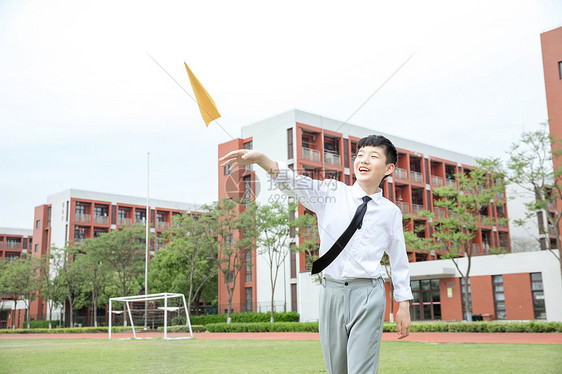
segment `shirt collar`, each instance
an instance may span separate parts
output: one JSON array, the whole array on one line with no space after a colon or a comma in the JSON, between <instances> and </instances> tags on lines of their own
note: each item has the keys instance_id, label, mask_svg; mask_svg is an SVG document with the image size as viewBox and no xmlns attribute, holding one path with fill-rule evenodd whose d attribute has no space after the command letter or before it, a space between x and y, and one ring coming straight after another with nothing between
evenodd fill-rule
<instances>
[{"instance_id":1,"label":"shirt collar","mask_svg":"<svg viewBox=\"0 0 562 374\"><path fill-rule=\"evenodd\" d=\"M367 194L357 182L355 182L352 186L352 190L353 196L360 199L367 195ZM382 198L382 190L379 186L376 193L369 195L368 195L372 200L374 203L379 204Z\"/></svg>"}]
</instances>

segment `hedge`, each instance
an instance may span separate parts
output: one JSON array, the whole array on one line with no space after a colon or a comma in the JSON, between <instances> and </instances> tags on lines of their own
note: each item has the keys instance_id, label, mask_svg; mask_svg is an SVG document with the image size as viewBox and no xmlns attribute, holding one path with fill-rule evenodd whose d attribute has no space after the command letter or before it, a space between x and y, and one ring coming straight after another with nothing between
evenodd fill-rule
<instances>
[{"instance_id":1,"label":"hedge","mask_svg":"<svg viewBox=\"0 0 562 374\"><path fill-rule=\"evenodd\" d=\"M413 332L487 332L491 333L498 332L530 332L537 333L562 332L562 322L545 322L541 321L521 322L493 322L444 322L422 323L412 323L410 331ZM302 323L296 323L292 322L288 323L281 322L273 324L272 323L233 323L229 324L223 323L211 324L205 325L207 332L318 332L318 322ZM396 324L392 323L384 323L383 332L396 332Z\"/></svg>"},{"instance_id":2,"label":"hedge","mask_svg":"<svg viewBox=\"0 0 562 374\"><path fill-rule=\"evenodd\" d=\"M71 328L54 328L50 329L46 328L22 329L0 329L0 334L37 334L35 333L44 334L55 334L62 333L60 334L83 333L89 333L108 332L108 326L101 326L99 327L93 327ZM112 326L112 332L125 332L131 330L130 326L125 327L121 326Z\"/></svg>"},{"instance_id":3,"label":"hedge","mask_svg":"<svg viewBox=\"0 0 562 374\"><path fill-rule=\"evenodd\" d=\"M270 313L255 313L233 313L231 316L231 322L236 323L250 323L265 322L269 323L270 319ZM221 314L219 315L190 316L190 321L192 325L205 325L219 323L227 323L227 314ZM274 318L275 322L299 322L299 314L295 312L285 312L283 313L274 313ZM185 317L177 317L172 319L172 325L185 325Z\"/></svg>"},{"instance_id":4,"label":"hedge","mask_svg":"<svg viewBox=\"0 0 562 374\"><path fill-rule=\"evenodd\" d=\"M30 321L30 328L34 329L35 328L48 328L49 326L49 321L44 321L40 320L42 321ZM60 321L56 320L53 320L51 324L52 327L54 327L58 326Z\"/></svg>"},{"instance_id":5,"label":"hedge","mask_svg":"<svg viewBox=\"0 0 562 374\"><path fill-rule=\"evenodd\" d=\"M266 322L260 322L258 323L221 323L209 324L205 326L208 333L209 332L318 332L318 322L297 323L295 322L278 322L274 323Z\"/></svg>"},{"instance_id":6,"label":"hedge","mask_svg":"<svg viewBox=\"0 0 562 374\"><path fill-rule=\"evenodd\" d=\"M168 326L168 327L167 331L173 333L189 333L189 329L188 326L184 325L177 325L175 326ZM204 332L206 331L206 327L202 325L191 325L193 333L198 332ZM164 330L163 326L161 326L157 328L159 332L163 332Z\"/></svg>"}]
</instances>

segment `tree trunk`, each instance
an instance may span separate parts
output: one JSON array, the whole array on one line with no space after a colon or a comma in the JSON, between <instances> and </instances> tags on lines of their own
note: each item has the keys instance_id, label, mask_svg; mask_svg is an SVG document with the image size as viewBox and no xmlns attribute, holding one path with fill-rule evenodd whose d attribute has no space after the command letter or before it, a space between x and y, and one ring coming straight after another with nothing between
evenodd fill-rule
<instances>
[{"instance_id":1,"label":"tree trunk","mask_svg":"<svg viewBox=\"0 0 562 374\"><path fill-rule=\"evenodd\" d=\"M31 306L27 305L26 312L26 323L27 329L30 329L30 307Z\"/></svg>"},{"instance_id":2,"label":"tree trunk","mask_svg":"<svg viewBox=\"0 0 562 374\"><path fill-rule=\"evenodd\" d=\"M466 315L466 319L468 323L472 321L472 313L470 310L469 296L468 287L468 275L467 277L463 277L464 281L463 293L464 307Z\"/></svg>"},{"instance_id":3,"label":"tree trunk","mask_svg":"<svg viewBox=\"0 0 562 374\"><path fill-rule=\"evenodd\" d=\"M14 307L12 311L12 329L15 330L16 328L16 322L15 324L16 316L16 311L17 301L14 301Z\"/></svg>"}]
</instances>

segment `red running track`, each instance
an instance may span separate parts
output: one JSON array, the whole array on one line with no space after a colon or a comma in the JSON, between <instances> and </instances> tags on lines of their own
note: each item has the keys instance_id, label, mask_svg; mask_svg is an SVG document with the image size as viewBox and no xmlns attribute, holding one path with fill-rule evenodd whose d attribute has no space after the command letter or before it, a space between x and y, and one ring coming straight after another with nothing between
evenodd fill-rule
<instances>
[{"instance_id":1,"label":"red running track","mask_svg":"<svg viewBox=\"0 0 562 374\"><path fill-rule=\"evenodd\" d=\"M402 341L412 341L436 343L513 343L536 344L562 344L562 333L431 333L413 333ZM244 339L255 340L319 340L319 333L275 333L194 333L195 339L220 339L224 340L229 339L240 340ZM79 334L0 334L0 339L108 339L108 333L81 333ZM162 338L164 333L148 332L142 332L137 335L143 338ZM113 333L111 339L117 339L132 338L132 333ZM398 341L395 333L383 333L382 341ZM168 333L168 337L184 337L188 334Z\"/></svg>"}]
</instances>

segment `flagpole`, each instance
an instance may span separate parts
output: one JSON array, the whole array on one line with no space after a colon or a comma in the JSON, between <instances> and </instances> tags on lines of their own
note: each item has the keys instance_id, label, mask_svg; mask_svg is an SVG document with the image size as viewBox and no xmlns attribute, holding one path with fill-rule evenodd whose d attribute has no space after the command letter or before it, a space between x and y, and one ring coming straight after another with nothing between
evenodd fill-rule
<instances>
[{"instance_id":1,"label":"flagpole","mask_svg":"<svg viewBox=\"0 0 562 374\"><path fill-rule=\"evenodd\" d=\"M145 282L144 286L145 290L145 305L144 328L147 329L147 316L148 300L147 302L146 297L148 294L148 259L149 237L150 214L149 197L149 168L150 162L149 164L149 159L150 152L147 153L147 190L146 213L146 224L145 247Z\"/></svg>"}]
</instances>

